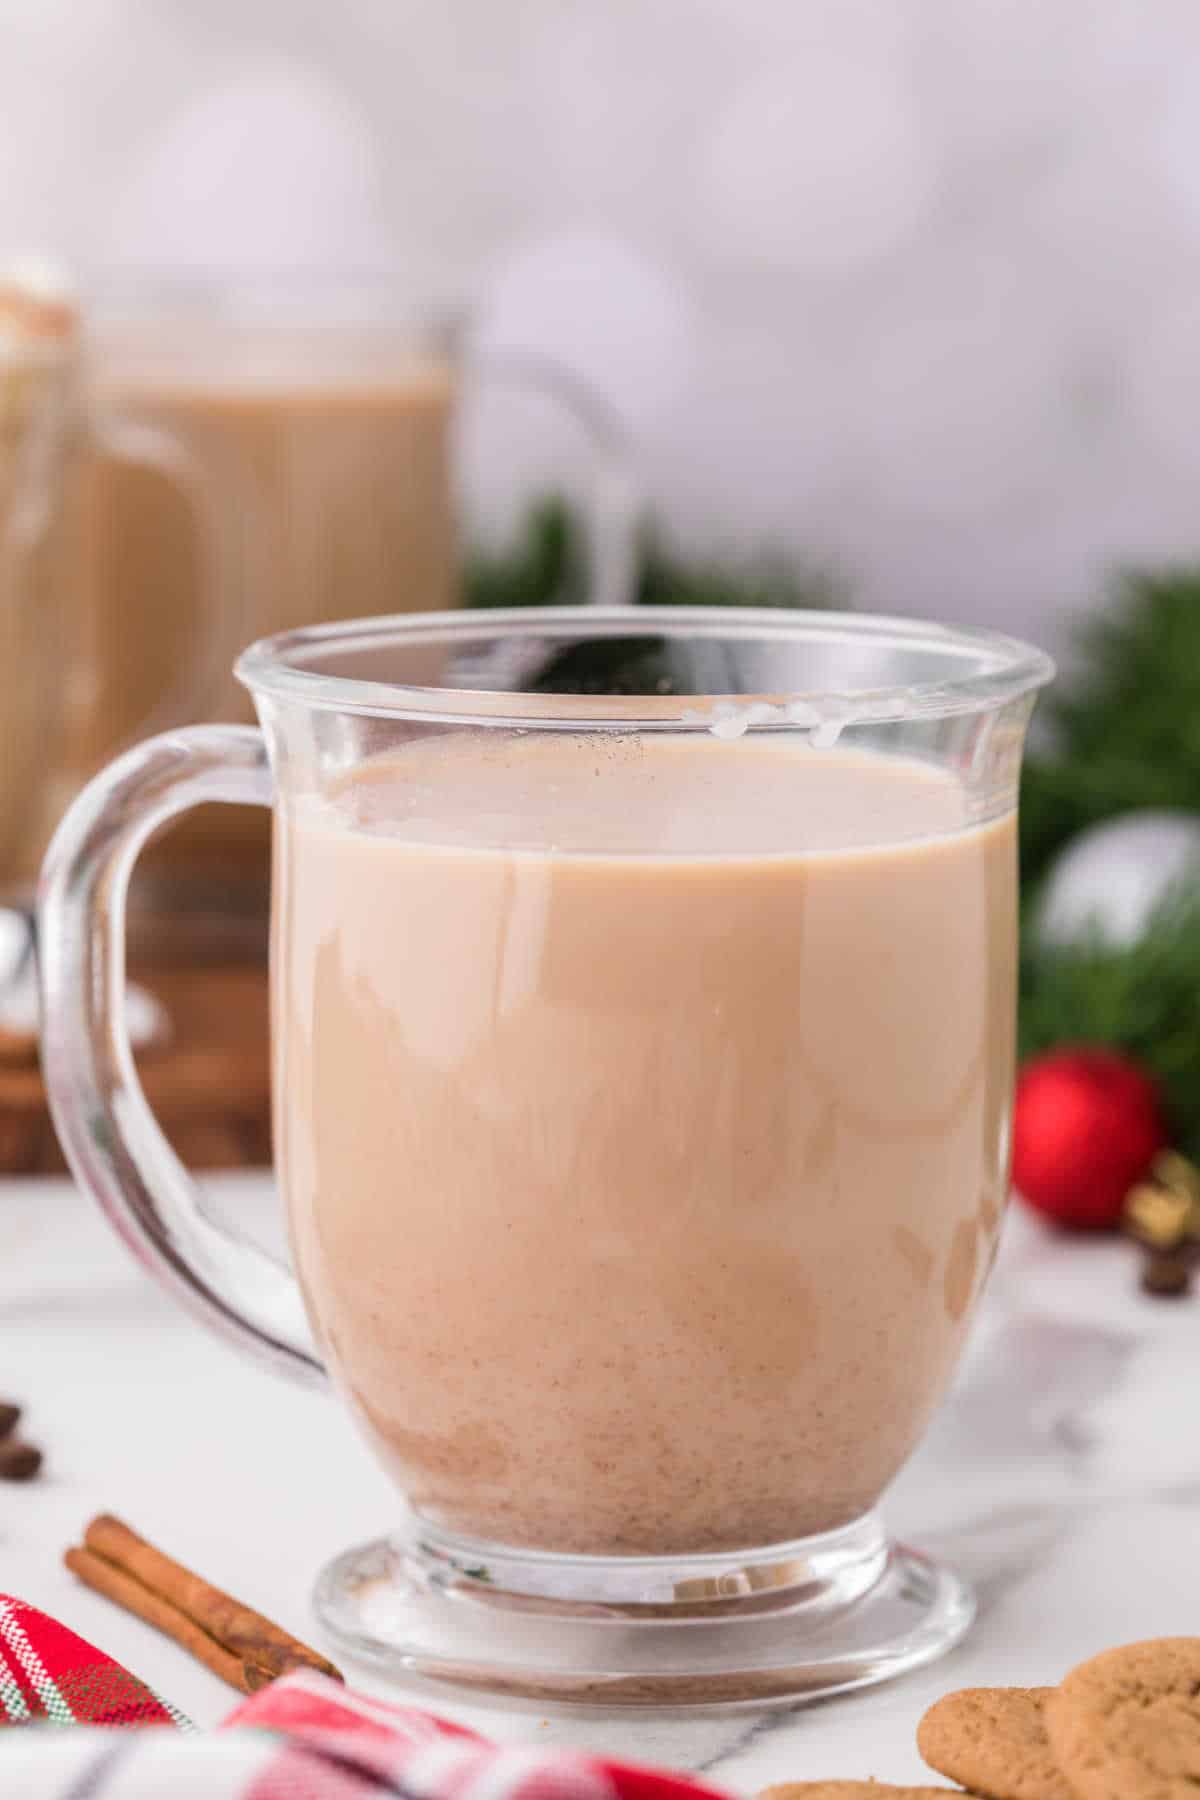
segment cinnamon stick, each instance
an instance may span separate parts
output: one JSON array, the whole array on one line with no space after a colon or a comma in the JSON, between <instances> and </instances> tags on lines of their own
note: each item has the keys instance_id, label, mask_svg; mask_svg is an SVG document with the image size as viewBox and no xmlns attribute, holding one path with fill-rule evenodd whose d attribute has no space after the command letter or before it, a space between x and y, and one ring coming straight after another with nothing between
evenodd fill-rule
<instances>
[{"instance_id":1,"label":"cinnamon stick","mask_svg":"<svg viewBox=\"0 0 1200 1800\"><path fill-rule=\"evenodd\" d=\"M64 1554L64 1564L86 1585L153 1626L172 1639L226 1683L244 1693L252 1693L251 1673L246 1664L222 1647L182 1611L146 1588L121 1569L83 1548L73 1547Z\"/></svg>"},{"instance_id":2,"label":"cinnamon stick","mask_svg":"<svg viewBox=\"0 0 1200 1800\"><path fill-rule=\"evenodd\" d=\"M331 1662L271 1621L215 1587L144 1540L122 1521L106 1514L93 1519L85 1531L83 1547L67 1550L65 1564L86 1584L165 1633L232 1686L247 1694L297 1667L310 1667L341 1681L342 1675Z\"/></svg>"}]
</instances>

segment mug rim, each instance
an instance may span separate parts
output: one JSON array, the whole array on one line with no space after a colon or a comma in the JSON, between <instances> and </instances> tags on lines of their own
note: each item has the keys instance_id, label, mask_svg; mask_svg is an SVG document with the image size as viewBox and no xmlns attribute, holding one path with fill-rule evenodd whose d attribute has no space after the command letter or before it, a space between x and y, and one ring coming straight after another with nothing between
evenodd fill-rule
<instances>
[{"instance_id":1,"label":"mug rim","mask_svg":"<svg viewBox=\"0 0 1200 1800\"><path fill-rule=\"evenodd\" d=\"M1034 645L1000 632L888 615L817 609L659 606L474 608L374 616L297 628L263 637L241 652L232 672L254 696L301 704L309 709L371 716L465 723L629 729L641 726L709 730L724 708L750 714L745 725L795 728L827 721L840 726L937 718L994 710L1049 683L1057 672L1052 657ZM730 638L761 643L802 641L929 651L970 667L943 680L746 693L620 695L528 692L517 688L405 684L323 672L304 661L325 652L482 640L575 639L583 633L593 638L648 637Z\"/></svg>"}]
</instances>

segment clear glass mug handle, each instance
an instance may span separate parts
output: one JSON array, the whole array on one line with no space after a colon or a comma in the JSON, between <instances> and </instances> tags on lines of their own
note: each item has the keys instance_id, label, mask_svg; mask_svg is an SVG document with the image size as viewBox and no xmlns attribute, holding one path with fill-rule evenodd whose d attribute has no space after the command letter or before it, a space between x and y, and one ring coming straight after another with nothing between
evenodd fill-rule
<instances>
[{"instance_id":1,"label":"clear glass mug handle","mask_svg":"<svg viewBox=\"0 0 1200 1800\"><path fill-rule=\"evenodd\" d=\"M640 532L645 510L644 493L638 477L633 442L620 415L598 388L552 357L534 351L487 349L472 352L465 361L466 376L480 386L505 386L546 395L576 423L592 449L592 477L585 503L588 575L587 603L600 606L628 605L636 601Z\"/></svg>"},{"instance_id":2,"label":"clear glass mug handle","mask_svg":"<svg viewBox=\"0 0 1200 1800\"><path fill-rule=\"evenodd\" d=\"M201 1194L155 1122L135 1072L125 1017L125 910L129 878L138 853L156 827L193 806L213 801L272 806L273 784L263 735L253 727L209 725L167 732L125 753L88 784L69 807L47 851L40 882L38 915L43 1067L51 1112L67 1160L80 1186L95 1196L132 1252L185 1306L223 1336L277 1369L309 1384L325 1379L305 1318L299 1288L291 1272L256 1245L224 1228L206 1213Z\"/></svg>"}]
</instances>

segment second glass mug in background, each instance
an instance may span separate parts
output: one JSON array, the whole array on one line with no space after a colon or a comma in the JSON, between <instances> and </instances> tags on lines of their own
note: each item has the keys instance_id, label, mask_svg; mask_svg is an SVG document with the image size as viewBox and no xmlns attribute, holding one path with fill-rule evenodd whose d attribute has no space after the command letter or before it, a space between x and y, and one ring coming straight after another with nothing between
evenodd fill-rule
<instances>
[{"instance_id":1,"label":"second glass mug in background","mask_svg":"<svg viewBox=\"0 0 1200 1800\"><path fill-rule=\"evenodd\" d=\"M57 481L72 410L73 345L62 331L46 334L45 340L10 348L4 343L2 301L0 293L0 893L15 887L37 814L48 749L57 749L57 722L61 714L64 632L55 630L56 617L47 599L56 587L61 591L56 559L60 547L46 490Z\"/></svg>"},{"instance_id":2,"label":"second glass mug in background","mask_svg":"<svg viewBox=\"0 0 1200 1800\"><path fill-rule=\"evenodd\" d=\"M111 656L103 668L89 652L80 613L87 548L86 506L78 479L81 467L104 464L116 480L151 480L167 504L180 506L194 518L198 550L197 585L191 594L178 594L169 608L157 592L166 658L153 687L123 709L123 737L129 741L201 706L212 685L204 682L214 634L220 513L198 468L169 432L85 399L76 308L69 300L44 299L10 282L0 297L0 891L11 899L33 880L49 827L72 788L65 769L75 763L79 747L102 729L124 680ZM113 619L109 630L130 657L128 613Z\"/></svg>"},{"instance_id":3,"label":"second glass mug in background","mask_svg":"<svg viewBox=\"0 0 1200 1800\"><path fill-rule=\"evenodd\" d=\"M91 772L133 739L180 656L177 611L195 606L197 585L207 581L208 628L202 670L164 724L251 716L228 670L243 643L271 632L351 616L404 610L416 595L422 608L457 605L460 576L451 429L463 383L539 390L577 423L590 449L594 474L583 504L588 517L589 599L599 604L630 599L638 506L624 432L603 398L547 357L464 351L464 324L418 312L399 283L382 278L259 277L169 278L148 274L138 280L98 287L87 303L92 387L104 402L171 435L194 464L222 530L212 540L195 513L153 472L98 456L88 469L76 578L92 662L104 701L76 743L76 766ZM221 904L238 874L247 882L249 906L267 878L261 821L225 810L191 821L152 854L159 866ZM165 898L179 900L181 882L171 879Z\"/></svg>"},{"instance_id":4,"label":"second glass mug in background","mask_svg":"<svg viewBox=\"0 0 1200 1800\"><path fill-rule=\"evenodd\" d=\"M1051 664L1034 649L984 633L852 616L638 608L412 617L292 633L255 646L238 663L263 727L202 727L153 740L111 766L74 804L49 851L43 882L44 1065L57 1128L73 1169L145 1264L210 1325L302 1380L330 1377L409 1507L393 1536L342 1556L320 1578L317 1612L342 1647L391 1668L494 1691L635 1705L761 1703L855 1687L929 1660L962 1635L973 1606L955 1573L887 1541L875 1505L916 1444L953 1371L994 1247L1005 1198L1014 1053L1017 892L1015 805L1025 726ZM124 884L135 853L158 824L209 799L271 806L276 841L272 957L276 1151L296 1276L214 1224L143 1105L122 1021Z\"/></svg>"}]
</instances>

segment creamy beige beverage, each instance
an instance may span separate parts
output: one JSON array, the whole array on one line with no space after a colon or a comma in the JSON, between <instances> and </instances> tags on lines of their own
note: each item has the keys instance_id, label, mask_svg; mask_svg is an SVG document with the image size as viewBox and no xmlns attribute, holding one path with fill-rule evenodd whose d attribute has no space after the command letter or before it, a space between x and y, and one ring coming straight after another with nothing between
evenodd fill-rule
<instances>
[{"instance_id":1,"label":"creamy beige beverage","mask_svg":"<svg viewBox=\"0 0 1200 1800\"><path fill-rule=\"evenodd\" d=\"M993 1248L1004 1195L1013 1053L1016 862L1013 816L975 824L958 783L932 766L775 738L447 734L361 765L329 798L285 801L277 824L274 958L278 1159L301 1281L324 1354L384 1462L416 1506L442 1526L514 1545L599 1554L695 1552L766 1545L841 1525L870 1508L913 1447L945 1385Z\"/></svg>"}]
</instances>

